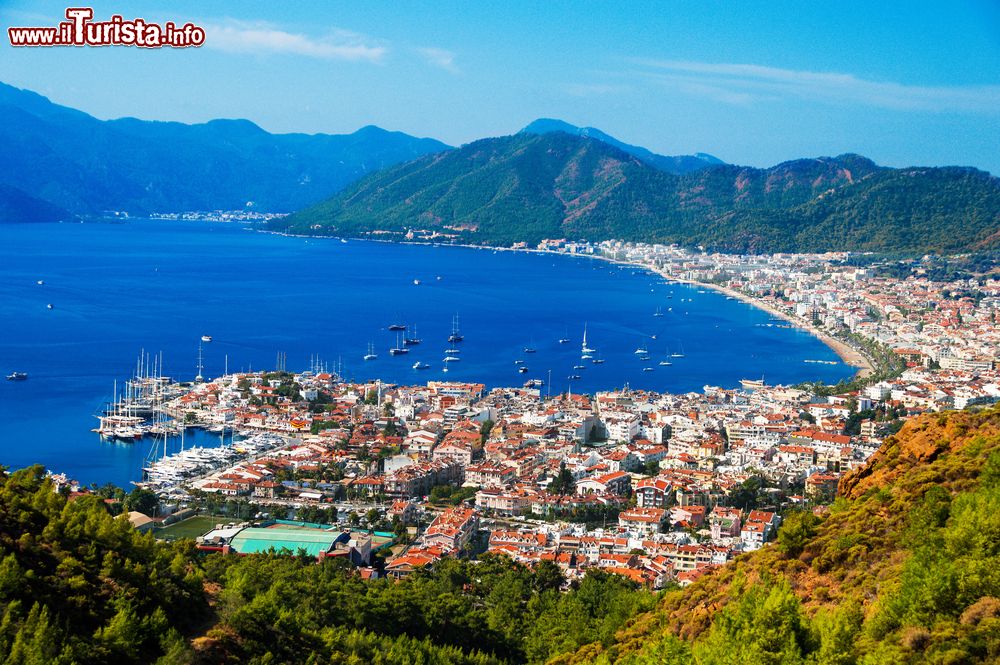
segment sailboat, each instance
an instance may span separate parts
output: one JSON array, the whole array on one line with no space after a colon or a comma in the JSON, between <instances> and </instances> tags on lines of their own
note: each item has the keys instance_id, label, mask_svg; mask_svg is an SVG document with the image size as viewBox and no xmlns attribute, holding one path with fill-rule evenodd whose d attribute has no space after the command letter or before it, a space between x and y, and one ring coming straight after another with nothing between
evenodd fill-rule
<instances>
[{"instance_id":1,"label":"sailboat","mask_svg":"<svg viewBox=\"0 0 1000 665\"><path fill-rule=\"evenodd\" d=\"M203 351L202 342L199 341L198 352L198 362L197 366L198 372L195 378L195 383L200 383L204 381L203 376Z\"/></svg>"},{"instance_id":2,"label":"sailboat","mask_svg":"<svg viewBox=\"0 0 1000 665\"><path fill-rule=\"evenodd\" d=\"M667 359L671 357L669 351L669 347L666 348L664 359L659 362L659 366L671 366L672 362Z\"/></svg>"},{"instance_id":3,"label":"sailboat","mask_svg":"<svg viewBox=\"0 0 1000 665\"><path fill-rule=\"evenodd\" d=\"M363 361L369 361L377 359L377 355L374 351L373 343L369 342L368 347L368 351L363 357Z\"/></svg>"},{"instance_id":4,"label":"sailboat","mask_svg":"<svg viewBox=\"0 0 1000 665\"><path fill-rule=\"evenodd\" d=\"M411 346L420 344L422 340L416 336L416 328L414 325L413 330L413 336L405 335L403 342L405 346Z\"/></svg>"},{"instance_id":5,"label":"sailboat","mask_svg":"<svg viewBox=\"0 0 1000 665\"><path fill-rule=\"evenodd\" d=\"M670 354L670 357L675 358L680 358L684 357L683 348L682 344L681 346L680 344L680 351L674 351L676 352Z\"/></svg>"},{"instance_id":6,"label":"sailboat","mask_svg":"<svg viewBox=\"0 0 1000 665\"><path fill-rule=\"evenodd\" d=\"M458 324L458 318L457 313L453 318L452 327L452 331L447 340L452 343L461 342L464 340L464 336L460 334Z\"/></svg>"},{"instance_id":7,"label":"sailboat","mask_svg":"<svg viewBox=\"0 0 1000 665\"><path fill-rule=\"evenodd\" d=\"M653 315L653 317L663 317L664 315L660 307L657 307L656 311Z\"/></svg>"},{"instance_id":8,"label":"sailboat","mask_svg":"<svg viewBox=\"0 0 1000 665\"><path fill-rule=\"evenodd\" d=\"M585 355L594 353L597 349L589 348L587 341L587 325L585 324L581 349L581 353Z\"/></svg>"},{"instance_id":9,"label":"sailboat","mask_svg":"<svg viewBox=\"0 0 1000 665\"><path fill-rule=\"evenodd\" d=\"M394 348L390 348L389 352L391 356L402 355L407 354L410 350L401 345L400 337L397 333L396 344Z\"/></svg>"}]
</instances>

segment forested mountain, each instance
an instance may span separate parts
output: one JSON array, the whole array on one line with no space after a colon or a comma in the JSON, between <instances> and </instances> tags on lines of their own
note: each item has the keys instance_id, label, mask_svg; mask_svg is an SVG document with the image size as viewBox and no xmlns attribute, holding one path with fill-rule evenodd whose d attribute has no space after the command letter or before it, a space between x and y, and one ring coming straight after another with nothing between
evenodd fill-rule
<instances>
[{"instance_id":1,"label":"forested mountain","mask_svg":"<svg viewBox=\"0 0 1000 665\"><path fill-rule=\"evenodd\" d=\"M378 169L448 148L443 143L369 126L348 135L270 134L247 120L214 120L200 125L144 121L131 118L103 121L76 110L51 103L40 95L0 83L0 183L18 188L27 195L76 214L92 215L111 210L124 210L133 214L242 208L249 202L260 211L290 212L330 196L358 178Z\"/></svg>"},{"instance_id":2,"label":"forested mountain","mask_svg":"<svg viewBox=\"0 0 1000 665\"><path fill-rule=\"evenodd\" d=\"M554 132L561 132L583 137L593 138L613 146L660 170L670 173L681 174L699 170L712 166L724 164L722 160L704 153L697 153L693 155L683 155L671 156L656 154L646 148L625 143L596 128L590 127L578 127L560 120L543 118L534 121L521 130L521 133L532 134L542 134Z\"/></svg>"},{"instance_id":3,"label":"forested mountain","mask_svg":"<svg viewBox=\"0 0 1000 665\"><path fill-rule=\"evenodd\" d=\"M896 436L889 438L866 466L841 478L838 500L821 517L804 511L787 517L775 545L743 556L680 591L666 593L654 611L642 616L616 637L614 646L595 645L557 659L553 663L645 663L715 665L729 663L836 664L994 663L1000 661L1000 410L995 408L977 415L960 412L924 416L907 423Z\"/></svg>"},{"instance_id":4,"label":"forested mountain","mask_svg":"<svg viewBox=\"0 0 1000 665\"><path fill-rule=\"evenodd\" d=\"M702 245L716 250L748 252L862 250L920 253L978 250L1000 247L1000 179L971 168L883 168L857 155L789 161L766 169L719 165L680 175L666 173L602 141L560 132L545 132L481 140L372 174L329 200L271 225L273 229L304 233L362 234L376 230L404 233L411 228L458 234L460 240L486 244L535 243L546 237L597 241L611 239Z\"/></svg>"}]
</instances>

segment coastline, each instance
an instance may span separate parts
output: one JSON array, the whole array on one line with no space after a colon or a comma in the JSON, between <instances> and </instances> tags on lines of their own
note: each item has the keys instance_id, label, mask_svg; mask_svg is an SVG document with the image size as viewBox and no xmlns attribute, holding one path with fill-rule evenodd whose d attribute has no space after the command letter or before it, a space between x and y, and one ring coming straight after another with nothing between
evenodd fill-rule
<instances>
[{"instance_id":1,"label":"coastline","mask_svg":"<svg viewBox=\"0 0 1000 665\"><path fill-rule=\"evenodd\" d=\"M868 358L852 347L845 343L791 315L776 308L767 303L757 300L740 292L721 285L679 278L666 274L659 270L650 268L655 273L669 281L708 288L717 292L753 306L775 317L786 321L797 328L814 336L836 353L845 363L857 369L854 378L866 378L874 372L874 368Z\"/></svg>"},{"instance_id":2,"label":"coastline","mask_svg":"<svg viewBox=\"0 0 1000 665\"><path fill-rule=\"evenodd\" d=\"M829 348L846 364L856 369L853 379L864 379L874 373L874 366L866 356L854 348L798 318L780 310L767 303L740 292L721 285L676 277L653 267L640 263L615 259L599 254L572 254L544 249L500 247L462 243L439 243L424 241L411 241L401 242L397 240L369 238L344 238L340 236L291 234L286 232L262 231L289 237L338 239L345 240L445 247L460 247L470 249L545 254L602 260L614 264L640 268L671 282L712 289L718 293L741 301L787 322L796 328L812 335Z\"/></svg>"}]
</instances>

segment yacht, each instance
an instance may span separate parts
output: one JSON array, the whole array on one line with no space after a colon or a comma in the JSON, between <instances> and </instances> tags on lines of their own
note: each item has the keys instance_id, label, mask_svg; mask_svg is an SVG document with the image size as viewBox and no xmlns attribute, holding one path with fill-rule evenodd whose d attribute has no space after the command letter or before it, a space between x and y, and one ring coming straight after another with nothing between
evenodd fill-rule
<instances>
[{"instance_id":1,"label":"yacht","mask_svg":"<svg viewBox=\"0 0 1000 665\"><path fill-rule=\"evenodd\" d=\"M404 346L412 346L420 344L422 340L416 336L416 327L414 326L412 336L404 335L404 341L403 339Z\"/></svg>"},{"instance_id":2,"label":"yacht","mask_svg":"<svg viewBox=\"0 0 1000 665\"><path fill-rule=\"evenodd\" d=\"M461 361L461 358L456 356L449 356L451 355L447 356L442 360L446 363L457 362Z\"/></svg>"},{"instance_id":3,"label":"yacht","mask_svg":"<svg viewBox=\"0 0 1000 665\"><path fill-rule=\"evenodd\" d=\"M28 373L19 371L15 371L7 375L7 380L12 381L22 381L28 379Z\"/></svg>"},{"instance_id":4,"label":"yacht","mask_svg":"<svg viewBox=\"0 0 1000 665\"><path fill-rule=\"evenodd\" d=\"M593 356L589 354L584 354L581 356L581 360L592 360L593 358Z\"/></svg>"},{"instance_id":5,"label":"yacht","mask_svg":"<svg viewBox=\"0 0 1000 665\"><path fill-rule=\"evenodd\" d=\"M603 364L605 363L605 359L599 358L595 358L591 361L595 364Z\"/></svg>"},{"instance_id":6,"label":"yacht","mask_svg":"<svg viewBox=\"0 0 1000 665\"><path fill-rule=\"evenodd\" d=\"M578 375L574 375L568 375L567 378L569 380L579 380L581 377Z\"/></svg>"},{"instance_id":7,"label":"yacht","mask_svg":"<svg viewBox=\"0 0 1000 665\"><path fill-rule=\"evenodd\" d=\"M645 345L640 345L634 352L634 354L639 355L648 355L648 350Z\"/></svg>"},{"instance_id":8,"label":"yacht","mask_svg":"<svg viewBox=\"0 0 1000 665\"><path fill-rule=\"evenodd\" d=\"M452 326L452 331L448 338L449 343L454 343L461 342L464 340L464 336L460 333L458 325L458 318L457 314L453 317Z\"/></svg>"},{"instance_id":9,"label":"yacht","mask_svg":"<svg viewBox=\"0 0 1000 665\"><path fill-rule=\"evenodd\" d=\"M670 366L673 364L669 361L667 360L663 360L659 362L660 367L661 366Z\"/></svg>"},{"instance_id":10,"label":"yacht","mask_svg":"<svg viewBox=\"0 0 1000 665\"><path fill-rule=\"evenodd\" d=\"M388 326L388 330L393 331L405 331L407 327L405 324L399 323L395 323Z\"/></svg>"},{"instance_id":11,"label":"yacht","mask_svg":"<svg viewBox=\"0 0 1000 665\"><path fill-rule=\"evenodd\" d=\"M524 363L524 360L518 359L514 361L515 366L516 365L519 365Z\"/></svg>"},{"instance_id":12,"label":"yacht","mask_svg":"<svg viewBox=\"0 0 1000 665\"><path fill-rule=\"evenodd\" d=\"M586 366L584 365L576 365L572 368L575 370L581 370L586 368Z\"/></svg>"},{"instance_id":13,"label":"yacht","mask_svg":"<svg viewBox=\"0 0 1000 665\"><path fill-rule=\"evenodd\" d=\"M377 355L374 351L374 345L370 342L368 346L368 351L363 357L363 361L369 361L377 359Z\"/></svg>"},{"instance_id":14,"label":"yacht","mask_svg":"<svg viewBox=\"0 0 1000 665\"><path fill-rule=\"evenodd\" d=\"M518 367L518 372L524 374L522 373L526 373L529 371L528 367L522 365Z\"/></svg>"},{"instance_id":15,"label":"yacht","mask_svg":"<svg viewBox=\"0 0 1000 665\"><path fill-rule=\"evenodd\" d=\"M530 379L523 384L525 388L538 388L543 386L544 382L540 379Z\"/></svg>"},{"instance_id":16,"label":"yacht","mask_svg":"<svg viewBox=\"0 0 1000 665\"><path fill-rule=\"evenodd\" d=\"M202 341L208 343L206 342L211 342L213 338L209 335L202 335L201 338Z\"/></svg>"},{"instance_id":17,"label":"yacht","mask_svg":"<svg viewBox=\"0 0 1000 665\"><path fill-rule=\"evenodd\" d=\"M422 362L418 361L413 364L413 369L418 370L428 369L430 366L429 364Z\"/></svg>"},{"instance_id":18,"label":"yacht","mask_svg":"<svg viewBox=\"0 0 1000 665\"><path fill-rule=\"evenodd\" d=\"M409 349L401 345L399 335L397 335L396 345L389 350L390 355L394 356L407 354L409 351Z\"/></svg>"},{"instance_id":19,"label":"yacht","mask_svg":"<svg viewBox=\"0 0 1000 665\"><path fill-rule=\"evenodd\" d=\"M645 372L650 372L654 371L654 368L652 367L644 367L642 371Z\"/></svg>"},{"instance_id":20,"label":"yacht","mask_svg":"<svg viewBox=\"0 0 1000 665\"><path fill-rule=\"evenodd\" d=\"M581 354L587 354L594 353L597 349L589 348L587 341L587 325L585 324L581 349Z\"/></svg>"},{"instance_id":21,"label":"yacht","mask_svg":"<svg viewBox=\"0 0 1000 665\"><path fill-rule=\"evenodd\" d=\"M561 344L565 344L571 341L569 338L559 338L558 343Z\"/></svg>"},{"instance_id":22,"label":"yacht","mask_svg":"<svg viewBox=\"0 0 1000 665\"><path fill-rule=\"evenodd\" d=\"M535 353L536 353L536 349L532 347L524 347L523 352L528 354Z\"/></svg>"}]
</instances>

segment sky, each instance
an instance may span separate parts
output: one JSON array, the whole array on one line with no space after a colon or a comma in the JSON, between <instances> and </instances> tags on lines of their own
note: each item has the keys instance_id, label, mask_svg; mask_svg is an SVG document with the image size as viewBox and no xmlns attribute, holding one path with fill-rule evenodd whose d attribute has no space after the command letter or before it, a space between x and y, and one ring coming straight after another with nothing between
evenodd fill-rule
<instances>
[{"instance_id":1,"label":"sky","mask_svg":"<svg viewBox=\"0 0 1000 665\"><path fill-rule=\"evenodd\" d=\"M3 33L0 49L0 81L32 90L103 119L125 116L197 123L220 117L249 119L271 132L348 133L368 123L458 145L481 137L512 134L535 118L550 117L600 129L624 141L667 155L706 152L732 163L765 166L796 158L856 152L889 166L971 165L1000 175L1000 0L811 2L751 1L567 2L559 0L400 3L375 1L213 2L185 0L94 3L95 18L105 20L113 14L156 21L192 22L206 29L206 43L198 49L142 49L127 47L12 48ZM49 26L63 19L66 5L42 0L0 0L0 26Z\"/></svg>"}]
</instances>

